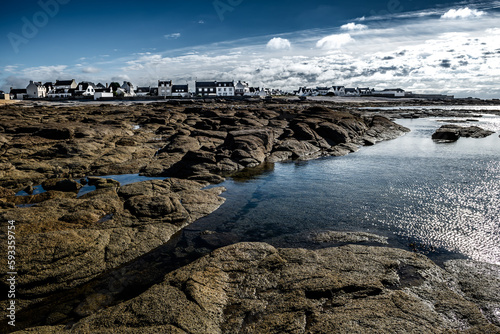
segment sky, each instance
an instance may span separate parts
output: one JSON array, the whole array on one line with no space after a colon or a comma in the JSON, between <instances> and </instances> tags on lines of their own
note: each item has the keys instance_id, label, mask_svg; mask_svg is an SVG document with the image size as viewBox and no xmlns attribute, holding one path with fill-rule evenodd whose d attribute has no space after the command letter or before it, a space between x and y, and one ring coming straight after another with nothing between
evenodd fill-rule
<instances>
[{"instance_id":1,"label":"sky","mask_svg":"<svg viewBox=\"0 0 500 334\"><path fill-rule=\"evenodd\" d=\"M171 79L176 84L188 83L193 90L195 81L247 81L251 86L283 89L290 92L305 87L343 85L347 87L400 88L417 93L441 93L461 97L500 98L500 1L423 1L411 0L355 1L272 1L250 0L112 1L41 0L37 1L11 1L3 4L0 13L0 90L8 91L10 87L25 88L30 80L41 82L71 79L104 83L130 81L137 86L155 86L160 79Z\"/></svg>"}]
</instances>

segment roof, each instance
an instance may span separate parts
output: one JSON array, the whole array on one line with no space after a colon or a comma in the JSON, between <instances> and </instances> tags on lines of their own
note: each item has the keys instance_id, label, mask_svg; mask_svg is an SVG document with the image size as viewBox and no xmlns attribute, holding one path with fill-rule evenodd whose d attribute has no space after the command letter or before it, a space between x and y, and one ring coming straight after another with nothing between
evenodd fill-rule
<instances>
[{"instance_id":1,"label":"roof","mask_svg":"<svg viewBox=\"0 0 500 334\"><path fill-rule=\"evenodd\" d=\"M344 86L332 86L332 88L337 89L341 89L346 87Z\"/></svg>"},{"instance_id":2,"label":"roof","mask_svg":"<svg viewBox=\"0 0 500 334\"><path fill-rule=\"evenodd\" d=\"M89 86L90 85L91 87L95 87L95 84L91 82L82 82L78 84L78 89L81 84L82 86L82 90L86 90Z\"/></svg>"},{"instance_id":3,"label":"roof","mask_svg":"<svg viewBox=\"0 0 500 334\"><path fill-rule=\"evenodd\" d=\"M32 84L33 84L38 87L43 86L41 82L36 82L30 81L29 85L28 86Z\"/></svg>"},{"instance_id":4,"label":"roof","mask_svg":"<svg viewBox=\"0 0 500 334\"><path fill-rule=\"evenodd\" d=\"M137 87L136 92L137 93L150 93L151 89L150 87Z\"/></svg>"},{"instance_id":5,"label":"roof","mask_svg":"<svg viewBox=\"0 0 500 334\"><path fill-rule=\"evenodd\" d=\"M55 85L58 86L67 86L72 85L75 80L73 79L71 80L56 80L56 81Z\"/></svg>"},{"instance_id":6,"label":"roof","mask_svg":"<svg viewBox=\"0 0 500 334\"><path fill-rule=\"evenodd\" d=\"M404 90L399 88L394 88L396 89L385 89L382 91L395 91L404 92Z\"/></svg>"},{"instance_id":7,"label":"roof","mask_svg":"<svg viewBox=\"0 0 500 334\"><path fill-rule=\"evenodd\" d=\"M217 83L216 81L212 81L210 82L196 82L196 86L197 88L200 87L216 87L216 83Z\"/></svg>"},{"instance_id":8,"label":"roof","mask_svg":"<svg viewBox=\"0 0 500 334\"><path fill-rule=\"evenodd\" d=\"M98 88L105 88L105 86L101 83L99 83L95 86Z\"/></svg>"},{"instance_id":9,"label":"roof","mask_svg":"<svg viewBox=\"0 0 500 334\"><path fill-rule=\"evenodd\" d=\"M167 83L171 85L172 84L172 80L160 80L158 81L159 85L163 83Z\"/></svg>"},{"instance_id":10,"label":"roof","mask_svg":"<svg viewBox=\"0 0 500 334\"><path fill-rule=\"evenodd\" d=\"M216 86L219 87L234 87L234 82L216 82Z\"/></svg>"},{"instance_id":11,"label":"roof","mask_svg":"<svg viewBox=\"0 0 500 334\"><path fill-rule=\"evenodd\" d=\"M172 87L172 91L175 92L188 92L188 85L173 85Z\"/></svg>"},{"instance_id":12,"label":"roof","mask_svg":"<svg viewBox=\"0 0 500 334\"><path fill-rule=\"evenodd\" d=\"M25 89L11 89L10 94L27 94L27 90Z\"/></svg>"},{"instance_id":13,"label":"roof","mask_svg":"<svg viewBox=\"0 0 500 334\"><path fill-rule=\"evenodd\" d=\"M345 91L353 92L357 91L357 88L345 88Z\"/></svg>"}]
</instances>

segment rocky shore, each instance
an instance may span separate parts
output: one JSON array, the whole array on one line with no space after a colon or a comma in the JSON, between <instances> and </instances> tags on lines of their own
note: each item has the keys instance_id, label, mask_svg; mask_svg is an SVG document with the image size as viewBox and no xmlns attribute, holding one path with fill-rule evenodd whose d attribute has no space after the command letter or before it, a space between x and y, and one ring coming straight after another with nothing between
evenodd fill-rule
<instances>
[{"instance_id":1,"label":"rocky shore","mask_svg":"<svg viewBox=\"0 0 500 334\"><path fill-rule=\"evenodd\" d=\"M205 187L219 183L234 172L266 163L344 155L355 151L361 146L397 138L409 130L378 114L358 111L351 105L305 102L241 101L173 102L169 103L50 106L34 103L0 105L0 220L16 220L18 329L28 328L28 332L112 333L141 331L183 333L227 333L384 332L398 331L439 333L456 331L498 333L500 301L499 295L478 294L479 286L467 283L479 274L463 263L450 264L447 272L422 256L394 249L358 246L346 246L316 251L277 249L265 244L237 244L220 249L188 265L162 276L149 279L140 277L155 271L136 265L165 244L190 223L216 210L223 202L224 187ZM314 236L318 243L334 240L350 243L369 241L384 243L383 238L370 234L356 235L330 232ZM164 178L125 185L98 176L137 174ZM90 183L96 189L84 195L77 195L83 183ZM499 281L488 276L490 291L500 291ZM0 235L2 253L6 253L6 232L3 228ZM2 286L6 289L6 276L0 276ZM12 331L3 320L2 331ZM8 300L1 300L0 307L5 310ZM41 184L45 192L32 192ZM28 196L15 196L22 189Z\"/></svg>"}]
</instances>

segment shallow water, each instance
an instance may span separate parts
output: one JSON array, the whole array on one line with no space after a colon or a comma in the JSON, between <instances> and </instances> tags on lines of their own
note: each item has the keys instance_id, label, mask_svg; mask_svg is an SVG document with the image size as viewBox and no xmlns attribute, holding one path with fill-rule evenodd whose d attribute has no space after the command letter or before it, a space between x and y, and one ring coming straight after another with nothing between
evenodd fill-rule
<instances>
[{"instance_id":1,"label":"shallow water","mask_svg":"<svg viewBox=\"0 0 500 334\"><path fill-rule=\"evenodd\" d=\"M500 264L500 160L500 145L499 132L485 139L461 139L454 143L437 143L431 140L432 133L443 124L443 117L434 119L398 120L400 124L410 128L412 132L398 139L363 148L359 152L343 157L332 157L306 162L274 164L274 168L245 181L230 179L223 184L228 190L224 195L228 200L219 210L189 227L194 230L214 230L221 234L230 234L240 241L264 241L280 247L319 247L309 239L312 232L326 230L369 232L386 236L392 246L421 250L435 260L441 261L461 255L485 262ZM500 116L486 115L470 124L496 131L500 131Z\"/></svg>"},{"instance_id":2,"label":"shallow water","mask_svg":"<svg viewBox=\"0 0 500 334\"><path fill-rule=\"evenodd\" d=\"M117 175L97 176L105 179L112 179L119 182L121 186L138 182L157 179L162 180L167 179L164 177L151 177L141 176L138 174L125 174L121 175ZM79 197L96 189L96 186L84 185L79 191L77 196ZM32 195L40 194L41 193L46 192L42 185L38 185L33 187L33 191ZM16 193L16 196L28 196L29 194L23 190ZM80 183L81 179L75 180Z\"/></svg>"}]
</instances>

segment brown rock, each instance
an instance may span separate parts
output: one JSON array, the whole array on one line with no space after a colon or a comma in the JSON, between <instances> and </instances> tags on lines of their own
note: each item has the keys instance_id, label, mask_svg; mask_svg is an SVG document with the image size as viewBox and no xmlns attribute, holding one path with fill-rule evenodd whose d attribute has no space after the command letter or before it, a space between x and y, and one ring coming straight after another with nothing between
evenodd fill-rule
<instances>
[{"instance_id":1,"label":"brown rock","mask_svg":"<svg viewBox=\"0 0 500 334\"><path fill-rule=\"evenodd\" d=\"M108 308L79 321L67 332L82 333L97 332L101 333L124 332L135 330L162 332L213 333L422 333L500 333L500 328L489 323L476 305L468 301L448 287L449 274L421 255L394 249L357 246L353 245L312 251L300 249L278 249L262 243L243 243L222 248L205 257L167 275L162 283L154 286L140 296Z\"/></svg>"}]
</instances>

